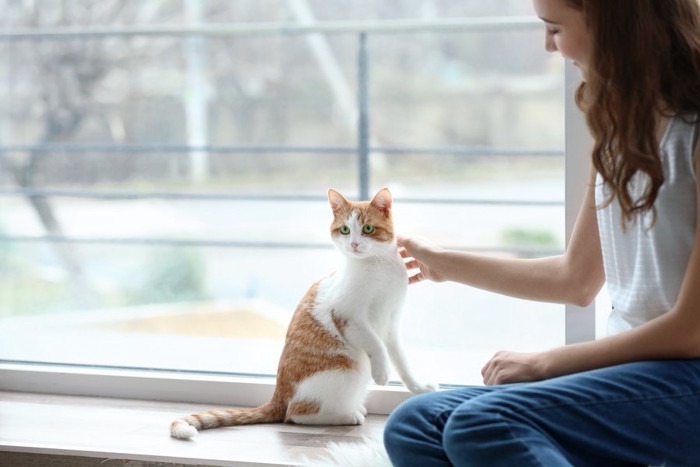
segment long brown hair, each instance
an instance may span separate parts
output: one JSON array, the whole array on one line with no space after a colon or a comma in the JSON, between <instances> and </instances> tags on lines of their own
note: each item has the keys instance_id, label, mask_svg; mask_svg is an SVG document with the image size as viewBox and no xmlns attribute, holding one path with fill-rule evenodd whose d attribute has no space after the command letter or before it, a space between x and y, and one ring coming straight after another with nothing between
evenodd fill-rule
<instances>
[{"instance_id":1,"label":"long brown hair","mask_svg":"<svg viewBox=\"0 0 700 467\"><path fill-rule=\"evenodd\" d=\"M676 114L683 115L700 112L700 3L696 0L567 0L572 7L582 10L592 38L592 53L586 81L577 88L576 99L578 106L585 112L588 125L595 141L592 157L594 165L611 191L607 204L617 197L622 208L624 224L634 220L639 212L654 211L654 203L665 178L659 152L659 143L656 133L659 116ZM647 175L649 182L641 198L633 200L629 193L628 186L632 178L639 170Z\"/></svg>"}]
</instances>

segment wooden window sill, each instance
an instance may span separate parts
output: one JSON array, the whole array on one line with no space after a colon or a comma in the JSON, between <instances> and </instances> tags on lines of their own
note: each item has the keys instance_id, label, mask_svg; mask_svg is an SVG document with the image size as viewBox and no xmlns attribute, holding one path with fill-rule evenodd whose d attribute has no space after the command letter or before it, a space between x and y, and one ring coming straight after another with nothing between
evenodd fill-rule
<instances>
[{"instance_id":1,"label":"wooden window sill","mask_svg":"<svg viewBox=\"0 0 700 467\"><path fill-rule=\"evenodd\" d=\"M136 400L26 393L0 391L0 465L42 465L109 466L112 461L122 462L114 465L131 465L127 461L140 461L134 465L162 464L220 466L300 466L304 458L315 459L323 457L329 442L362 442L365 438L380 439L386 416L370 415L363 426L315 427L281 424L256 425L207 430L188 442L169 437L169 424L174 418L214 406L200 404L144 401ZM59 459L72 457L69 463L61 464ZM31 460L48 456L42 461Z\"/></svg>"}]
</instances>

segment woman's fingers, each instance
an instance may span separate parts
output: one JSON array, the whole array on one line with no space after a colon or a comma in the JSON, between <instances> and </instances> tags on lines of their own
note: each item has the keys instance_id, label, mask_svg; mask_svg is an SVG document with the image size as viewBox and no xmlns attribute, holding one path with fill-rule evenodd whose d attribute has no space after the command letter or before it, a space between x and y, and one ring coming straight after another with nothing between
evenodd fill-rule
<instances>
[{"instance_id":1,"label":"woman's fingers","mask_svg":"<svg viewBox=\"0 0 700 467\"><path fill-rule=\"evenodd\" d=\"M405 262L405 266L409 274L409 284L417 283L425 279L425 277L420 269L420 266L417 260L411 258ZM413 274L409 273L412 271L417 271Z\"/></svg>"},{"instance_id":2,"label":"woman's fingers","mask_svg":"<svg viewBox=\"0 0 700 467\"><path fill-rule=\"evenodd\" d=\"M414 284L423 281L425 278L421 272L419 270L419 272L413 275L409 276L409 284Z\"/></svg>"},{"instance_id":3,"label":"woman's fingers","mask_svg":"<svg viewBox=\"0 0 700 467\"><path fill-rule=\"evenodd\" d=\"M397 236L398 252L404 260L405 267L409 272L409 284L413 284L425 280L426 278L422 271L420 262L414 258L404 245L410 241L407 237ZM411 271L416 271L412 275Z\"/></svg>"}]
</instances>

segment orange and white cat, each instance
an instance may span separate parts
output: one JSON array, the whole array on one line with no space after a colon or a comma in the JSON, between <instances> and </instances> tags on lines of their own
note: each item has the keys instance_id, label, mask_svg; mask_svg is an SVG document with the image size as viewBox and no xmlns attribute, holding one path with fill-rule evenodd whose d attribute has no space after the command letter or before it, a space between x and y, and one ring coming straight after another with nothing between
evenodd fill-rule
<instances>
[{"instance_id":1,"label":"orange and white cat","mask_svg":"<svg viewBox=\"0 0 700 467\"><path fill-rule=\"evenodd\" d=\"M284 347L279 361L275 390L271 400L258 408L227 408L201 412L173 421L169 430L174 438L189 439L202 429L260 423L287 422L312 425L361 425L367 412L363 406L370 377L380 386L388 383L390 358L400 377L412 393L420 393L435 390L435 386L418 382L411 374L399 340L399 318L408 285L406 268L397 250L392 215L392 196L387 188L379 191L371 201L357 202L349 201L336 191L330 189L328 194L333 216L331 235L334 244L345 256L344 264L338 271L312 285L297 307L288 328Z\"/></svg>"}]
</instances>

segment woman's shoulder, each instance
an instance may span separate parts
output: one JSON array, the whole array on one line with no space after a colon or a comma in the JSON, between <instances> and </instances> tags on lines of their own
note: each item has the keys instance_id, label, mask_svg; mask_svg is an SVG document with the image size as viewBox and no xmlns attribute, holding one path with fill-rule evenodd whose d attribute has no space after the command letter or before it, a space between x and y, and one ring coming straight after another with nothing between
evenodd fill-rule
<instances>
[{"instance_id":1,"label":"woman's shoulder","mask_svg":"<svg viewBox=\"0 0 700 467\"><path fill-rule=\"evenodd\" d=\"M697 159L698 147L698 143L700 132L700 113L677 113L670 119L665 133L660 142L661 153L664 160L667 182L670 175L672 178L675 173L690 173L695 179L695 162Z\"/></svg>"}]
</instances>

